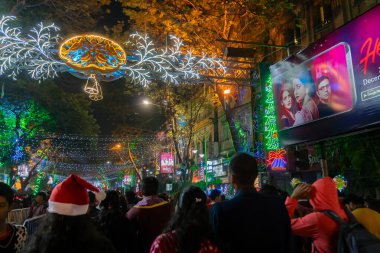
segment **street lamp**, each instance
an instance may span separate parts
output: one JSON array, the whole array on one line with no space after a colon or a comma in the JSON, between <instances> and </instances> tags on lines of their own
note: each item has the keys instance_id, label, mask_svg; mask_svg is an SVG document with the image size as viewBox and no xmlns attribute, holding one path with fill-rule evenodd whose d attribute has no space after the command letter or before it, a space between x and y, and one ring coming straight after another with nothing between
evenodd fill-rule
<instances>
[{"instance_id":1,"label":"street lamp","mask_svg":"<svg viewBox=\"0 0 380 253\"><path fill-rule=\"evenodd\" d=\"M112 148L112 150L120 150L122 147L122 145L120 144L115 144Z\"/></svg>"},{"instance_id":2,"label":"street lamp","mask_svg":"<svg viewBox=\"0 0 380 253\"><path fill-rule=\"evenodd\" d=\"M204 154L199 154L200 158L204 158Z\"/></svg>"},{"instance_id":3,"label":"street lamp","mask_svg":"<svg viewBox=\"0 0 380 253\"><path fill-rule=\"evenodd\" d=\"M144 99L143 102L144 105L148 105L153 103L152 102L146 99Z\"/></svg>"}]
</instances>

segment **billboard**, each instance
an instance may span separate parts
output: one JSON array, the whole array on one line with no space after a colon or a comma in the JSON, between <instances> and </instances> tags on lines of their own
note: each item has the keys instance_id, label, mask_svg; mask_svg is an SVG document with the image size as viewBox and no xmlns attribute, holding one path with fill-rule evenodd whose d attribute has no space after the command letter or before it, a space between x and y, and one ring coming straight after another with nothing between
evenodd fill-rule
<instances>
[{"instance_id":1,"label":"billboard","mask_svg":"<svg viewBox=\"0 0 380 253\"><path fill-rule=\"evenodd\" d=\"M174 169L174 155L171 153L161 153L160 158L160 172L163 173L173 173Z\"/></svg>"},{"instance_id":2,"label":"billboard","mask_svg":"<svg viewBox=\"0 0 380 253\"><path fill-rule=\"evenodd\" d=\"M380 6L377 6L324 38L315 42L297 54L275 64L270 67L273 85L278 127L280 140L282 145L289 145L313 140L317 140L362 129L380 123L380 31L377 27L378 19L380 15Z\"/></svg>"}]
</instances>

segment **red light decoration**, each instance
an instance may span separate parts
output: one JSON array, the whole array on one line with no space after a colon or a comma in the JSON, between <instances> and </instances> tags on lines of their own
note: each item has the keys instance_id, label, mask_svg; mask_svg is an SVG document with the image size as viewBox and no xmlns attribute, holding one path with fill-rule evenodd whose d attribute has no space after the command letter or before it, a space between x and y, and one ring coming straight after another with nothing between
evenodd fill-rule
<instances>
[{"instance_id":1,"label":"red light decoration","mask_svg":"<svg viewBox=\"0 0 380 253\"><path fill-rule=\"evenodd\" d=\"M286 151L283 149L278 149L280 150L272 151L272 150L268 152L267 166L271 168L272 171L281 171L286 170L286 167L287 163L285 157Z\"/></svg>"}]
</instances>

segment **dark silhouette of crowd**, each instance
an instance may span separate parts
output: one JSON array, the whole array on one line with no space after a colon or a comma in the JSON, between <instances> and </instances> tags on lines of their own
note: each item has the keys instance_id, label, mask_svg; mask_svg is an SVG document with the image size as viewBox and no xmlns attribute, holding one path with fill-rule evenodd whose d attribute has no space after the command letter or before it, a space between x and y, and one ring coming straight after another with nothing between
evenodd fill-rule
<instances>
[{"instance_id":1,"label":"dark silhouette of crowd","mask_svg":"<svg viewBox=\"0 0 380 253\"><path fill-rule=\"evenodd\" d=\"M326 213L327 209L345 222L355 219L370 235L375 250L380 236L380 216L376 200L372 199L365 200L357 195L348 195L340 201L336 187L332 179L328 177L321 178L310 185L301 182L295 185L291 196L271 185L263 185L259 191L254 186L254 181L258 174L256 160L250 155L241 152L231 159L229 169L229 180L236 193L234 197L228 200L223 200L221 191L217 189L212 190L209 195L197 186L188 186L172 198L166 194L158 194L159 182L155 177L147 177L142 180L141 190L143 197L139 198L133 191L122 192L113 190L103 192L76 175L71 175L53 189L49 197L43 192L38 193L36 199L30 207L29 218L36 217L41 220L37 230L28 236L25 227L8 223L6 219L15 198L13 191L8 185L0 182L0 252L49 253L71 252L76 253L95 252L110 253L206 253L255 252L278 253L284 252L307 253L339 253L341 225Z\"/></svg>"}]
</instances>

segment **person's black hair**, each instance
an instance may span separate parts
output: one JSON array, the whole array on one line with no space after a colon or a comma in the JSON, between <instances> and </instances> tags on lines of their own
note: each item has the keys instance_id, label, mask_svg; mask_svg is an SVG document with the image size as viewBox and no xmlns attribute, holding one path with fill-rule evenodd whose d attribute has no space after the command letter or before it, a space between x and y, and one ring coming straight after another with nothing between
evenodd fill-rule
<instances>
[{"instance_id":1,"label":"person's black hair","mask_svg":"<svg viewBox=\"0 0 380 253\"><path fill-rule=\"evenodd\" d=\"M367 197L365 201L367 202L367 204L368 208L369 208L380 213L380 201L371 197Z\"/></svg>"},{"instance_id":2,"label":"person's black hair","mask_svg":"<svg viewBox=\"0 0 380 253\"><path fill-rule=\"evenodd\" d=\"M88 252L95 253L114 253L116 252L111 242L99 233L91 222L89 217L87 215L73 216L67 216L54 213L49 213L42 219L41 223L29 242L25 247L23 253L67 253L65 252L78 253Z\"/></svg>"},{"instance_id":3,"label":"person's black hair","mask_svg":"<svg viewBox=\"0 0 380 253\"><path fill-rule=\"evenodd\" d=\"M44 192L39 192L35 195L37 196L35 197L40 196L44 199L42 200L45 201L47 200L47 194Z\"/></svg>"},{"instance_id":4,"label":"person's black hair","mask_svg":"<svg viewBox=\"0 0 380 253\"><path fill-rule=\"evenodd\" d=\"M238 184L246 186L251 186L256 178L258 174L257 163L254 157L246 153L239 153L232 157L232 158L229 165L229 169L231 173L236 179Z\"/></svg>"},{"instance_id":5,"label":"person's black hair","mask_svg":"<svg viewBox=\"0 0 380 253\"><path fill-rule=\"evenodd\" d=\"M351 194L353 193L349 194L344 198L344 199L343 203L345 204L349 204L350 202L356 205L364 205L364 199L361 197L355 194Z\"/></svg>"},{"instance_id":6,"label":"person's black hair","mask_svg":"<svg viewBox=\"0 0 380 253\"><path fill-rule=\"evenodd\" d=\"M217 197L221 195L221 194L220 190L216 189L213 189L210 193L210 199L214 201Z\"/></svg>"},{"instance_id":7,"label":"person's black hair","mask_svg":"<svg viewBox=\"0 0 380 253\"><path fill-rule=\"evenodd\" d=\"M324 76L322 76L319 78L318 79L316 83L317 90L319 87L320 83L324 80L328 80L330 83L330 78L326 76L322 75Z\"/></svg>"},{"instance_id":8,"label":"person's black hair","mask_svg":"<svg viewBox=\"0 0 380 253\"><path fill-rule=\"evenodd\" d=\"M104 208L102 209L107 209L120 210L120 199L119 194L117 191L111 190L113 191L107 191L106 194L106 198L100 203L100 207Z\"/></svg>"},{"instance_id":9,"label":"person's black hair","mask_svg":"<svg viewBox=\"0 0 380 253\"><path fill-rule=\"evenodd\" d=\"M267 184L265 184L261 187L260 192L260 194L266 195L267 196L278 197L280 196L280 192L279 191L275 186Z\"/></svg>"},{"instance_id":10,"label":"person's black hair","mask_svg":"<svg viewBox=\"0 0 380 253\"><path fill-rule=\"evenodd\" d=\"M157 195L159 186L159 184L158 180L154 177L145 177L142 181L142 191L144 195L144 196L148 196Z\"/></svg>"},{"instance_id":11,"label":"person's black hair","mask_svg":"<svg viewBox=\"0 0 380 253\"><path fill-rule=\"evenodd\" d=\"M92 205L94 204L96 199L95 195L92 191L88 191L89 200L89 204Z\"/></svg>"},{"instance_id":12,"label":"person's black hair","mask_svg":"<svg viewBox=\"0 0 380 253\"><path fill-rule=\"evenodd\" d=\"M293 78L298 79L299 79L302 85L309 89L308 91L308 95L311 97L314 97L316 92L316 88L314 84L313 78L310 70L308 69L302 69L301 71L297 73L297 75Z\"/></svg>"},{"instance_id":13,"label":"person's black hair","mask_svg":"<svg viewBox=\"0 0 380 253\"><path fill-rule=\"evenodd\" d=\"M133 191L129 190L125 192L125 194L127 201L128 204L137 204L138 200L137 201L136 193Z\"/></svg>"},{"instance_id":14,"label":"person's black hair","mask_svg":"<svg viewBox=\"0 0 380 253\"><path fill-rule=\"evenodd\" d=\"M101 202L100 206L103 207L100 212L97 222L99 231L101 231L113 244L118 251L119 252L126 252L126 247L132 246L133 241L132 228L125 215L121 206L120 198L124 196L120 196L119 192L111 190L113 191L107 191L106 198Z\"/></svg>"},{"instance_id":15,"label":"person's black hair","mask_svg":"<svg viewBox=\"0 0 380 253\"><path fill-rule=\"evenodd\" d=\"M174 237L175 241L176 252L181 253L194 253L199 252L200 247L203 240L212 240L212 234L209 219L208 209L206 204L207 198L206 194L198 187L190 186L185 188L182 193L177 204L177 211L170 221L166 232L175 231Z\"/></svg>"},{"instance_id":16,"label":"person's black hair","mask_svg":"<svg viewBox=\"0 0 380 253\"><path fill-rule=\"evenodd\" d=\"M125 214L128 210L128 205L127 200L125 196L123 194L119 193L119 197L120 207L121 212Z\"/></svg>"},{"instance_id":17,"label":"person's black hair","mask_svg":"<svg viewBox=\"0 0 380 253\"><path fill-rule=\"evenodd\" d=\"M9 185L6 184L2 182L0 182L0 196L4 197L8 203L8 204L10 207L13 203L14 196L14 192Z\"/></svg>"}]
</instances>

